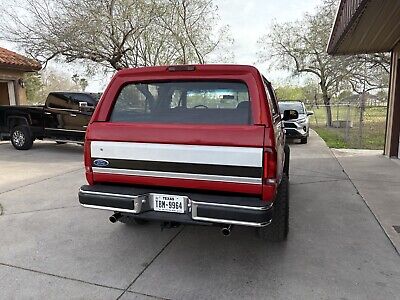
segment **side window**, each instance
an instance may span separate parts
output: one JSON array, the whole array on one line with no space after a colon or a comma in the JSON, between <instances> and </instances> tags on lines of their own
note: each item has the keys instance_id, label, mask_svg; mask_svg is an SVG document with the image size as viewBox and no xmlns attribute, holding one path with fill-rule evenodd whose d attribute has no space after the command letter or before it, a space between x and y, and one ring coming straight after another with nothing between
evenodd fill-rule
<instances>
[{"instance_id":1,"label":"side window","mask_svg":"<svg viewBox=\"0 0 400 300\"><path fill-rule=\"evenodd\" d=\"M274 90L270 84L271 96L272 94L272 99L275 109L277 112L280 118L280 112L278 103L278 99L277 98Z\"/></svg>"},{"instance_id":2,"label":"side window","mask_svg":"<svg viewBox=\"0 0 400 300\"><path fill-rule=\"evenodd\" d=\"M68 95L69 94L54 93L50 93L46 101L46 103L47 107L57 109L73 109L76 107L75 106L72 100Z\"/></svg>"},{"instance_id":3,"label":"side window","mask_svg":"<svg viewBox=\"0 0 400 300\"><path fill-rule=\"evenodd\" d=\"M276 99L275 94L271 86L268 81L267 82L265 78L263 78L264 82L264 84L269 104L268 102L274 121L276 121L280 120L280 114Z\"/></svg>"}]
</instances>

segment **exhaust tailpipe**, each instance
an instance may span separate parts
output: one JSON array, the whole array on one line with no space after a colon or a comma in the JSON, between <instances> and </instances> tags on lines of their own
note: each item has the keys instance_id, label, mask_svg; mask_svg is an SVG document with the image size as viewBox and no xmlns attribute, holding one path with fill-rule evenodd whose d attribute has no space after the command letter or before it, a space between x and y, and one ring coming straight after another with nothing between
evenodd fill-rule
<instances>
[{"instance_id":1,"label":"exhaust tailpipe","mask_svg":"<svg viewBox=\"0 0 400 300\"><path fill-rule=\"evenodd\" d=\"M232 224L228 225L224 225L226 226L222 227L221 231L222 235L227 236L229 236L231 232L232 226Z\"/></svg>"},{"instance_id":2,"label":"exhaust tailpipe","mask_svg":"<svg viewBox=\"0 0 400 300\"><path fill-rule=\"evenodd\" d=\"M122 217L121 213L117 212L118 213L114 213L111 217L110 215L109 220L111 223L116 223L118 220L119 219Z\"/></svg>"}]
</instances>

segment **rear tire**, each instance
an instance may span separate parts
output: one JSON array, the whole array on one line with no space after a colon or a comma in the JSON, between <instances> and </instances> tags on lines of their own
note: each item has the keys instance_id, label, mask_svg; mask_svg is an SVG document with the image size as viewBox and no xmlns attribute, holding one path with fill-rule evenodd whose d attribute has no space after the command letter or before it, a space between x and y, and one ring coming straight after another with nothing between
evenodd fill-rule
<instances>
[{"instance_id":1,"label":"rear tire","mask_svg":"<svg viewBox=\"0 0 400 300\"><path fill-rule=\"evenodd\" d=\"M34 139L31 134L29 128L26 126L20 125L22 126L17 126L12 129L11 132L11 142L15 149L20 150L27 150L31 148L33 144Z\"/></svg>"},{"instance_id":2,"label":"rear tire","mask_svg":"<svg viewBox=\"0 0 400 300\"><path fill-rule=\"evenodd\" d=\"M279 186L276 198L274 203L274 207L273 218L271 224L265 227L258 228L257 232L259 237L264 240L271 242L281 242L286 240L289 230L289 182L286 174L284 174L281 182Z\"/></svg>"},{"instance_id":3,"label":"rear tire","mask_svg":"<svg viewBox=\"0 0 400 300\"><path fill-rule=\"evenodd\" d=\"M289 178L290 166L290 149L289 145L285 144L284 149L285 157L283 171L287 176L287 178Z\"/></svg>"},{"instance_id":4,"label":"rear tire","mask_svg":"<svg viewBox=\"0 0 400 300\"><path fill-rule=\"evenodd\" d=\"M307 144L308 142L308 137L304 137L306 138L301 138L301 139L300 143L303 144Z\"/></svg>"},{"instance_id":5,"label":"rear tire","mask_svg":"<svg viewBox=\"0 0 400 300\"><path fill-rule=\"evenodd\" d=\"M122 217L117 220L120 222L129 225L143 225L148 223L148 221L146 220L136 218L132 216L123 215Z\"/></svg>"}]
</instances>

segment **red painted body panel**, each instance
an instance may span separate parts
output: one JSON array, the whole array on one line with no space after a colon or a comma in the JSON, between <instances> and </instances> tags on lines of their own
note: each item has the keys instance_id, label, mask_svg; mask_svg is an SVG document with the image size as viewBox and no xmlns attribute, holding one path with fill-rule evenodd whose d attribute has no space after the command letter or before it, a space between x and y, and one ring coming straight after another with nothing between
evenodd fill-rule
<instances>
[{"instance_id":1,"label":"red painted body panel","mask_svg":"<svg viewBox=\"0 0 400 300\"><path fill-rule=\"evenodd\" d=\"M204 125L168 124L132 124L100 122L95 122L88 128L86 137L88 140L109 141L125 141L150 143L183 144L203 145L224 146L264 147L264 126L226 126ZM267 139L266 141L269 145L272 141Z\"/></svg>"}]
</instances>

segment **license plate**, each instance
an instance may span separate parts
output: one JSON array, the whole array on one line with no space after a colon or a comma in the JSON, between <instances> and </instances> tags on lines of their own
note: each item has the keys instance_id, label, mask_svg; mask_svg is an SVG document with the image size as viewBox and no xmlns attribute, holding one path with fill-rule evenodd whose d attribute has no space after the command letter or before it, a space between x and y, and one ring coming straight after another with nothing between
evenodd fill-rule
<instances>
[{"instance_id":1,"label":"license plate","mask_svg":"<svg viewBox=\"0 0 400 300\"><path fill-rule=\"evenodd\" d=\"M185 197L183 196L167 195L158 194L154 195L154 210L157 211L167 212L178 213L184 213L185 211L184 205Z\"/></svg>"}]
</instances>

